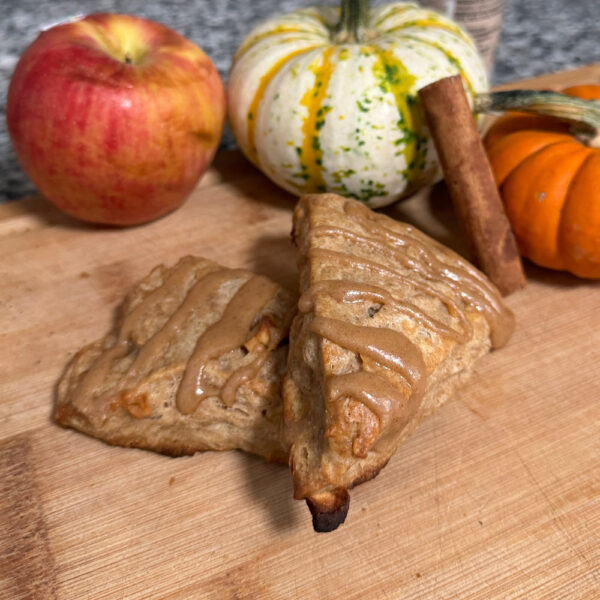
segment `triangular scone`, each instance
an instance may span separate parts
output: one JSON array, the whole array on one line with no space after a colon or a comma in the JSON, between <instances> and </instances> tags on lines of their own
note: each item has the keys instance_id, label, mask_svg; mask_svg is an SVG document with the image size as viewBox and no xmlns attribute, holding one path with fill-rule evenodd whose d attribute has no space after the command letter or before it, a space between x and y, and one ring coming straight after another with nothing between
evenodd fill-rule
<instances>
[{"instance_id":1,"label":"triangular scone","mask_svg":"<svg viewBox=\"0 0 600 600\"><path fill-rule=\"evenodd\" d=\"M70 362L58 386L54 417L59 424L71 427L115 445L144 448L175 456L206 450L242 449L275 461L286 461L287 455L281 437L281 386L288 347L279 345L288 335L289 325L296 308L295 298L271 280L248 271L225 268L205 259L187 256L171 268L157 267L129 293L122 306L114 329L107 337L81 349Z\"/></svg>"},{"instance_id":2,"label":"triangular scone","mask_svg":"<svg viewBox=\"0 0 600 600\"><path fill-rule=\"evenodd\" d=\"M287 376L284 381L284 430L289 445L295 497L307 500L317 532L335 529L346 518L350 488L375 476L382 469L403 440L464 381L473 362L492 347L504 344L513 330L513 315L503 304L495 287L467 261L413 227L372 211L360 203L331 194L302 196L294 212L293 238L299 250L300 288L299 313L291 326Z\"/></svg>"}]
</instances>

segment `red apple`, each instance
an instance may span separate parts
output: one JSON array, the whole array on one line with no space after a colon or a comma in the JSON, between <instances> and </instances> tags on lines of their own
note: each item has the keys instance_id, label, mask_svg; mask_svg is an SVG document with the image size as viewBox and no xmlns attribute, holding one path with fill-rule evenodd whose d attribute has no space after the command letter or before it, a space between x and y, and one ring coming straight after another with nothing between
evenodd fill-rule
<instances>
[{"instance_id":1,"label":"red apple","mask_svg":"<svg viewBox=\"0 0 600 600\"><path fill-rule=\"evenodd\" d=\"M221 137L225 115L225 94L221 79L212 62L200 48L171 29L152 21L121 14L94 14L46 30L26 49L17 65L10 84L7 101L7 124L16 154L23 168L39 190L62 210L78 218L92 222L123 225L139 224L159 217L176 208L189 194L213 158Z\"/></svg>"}]
</instances>

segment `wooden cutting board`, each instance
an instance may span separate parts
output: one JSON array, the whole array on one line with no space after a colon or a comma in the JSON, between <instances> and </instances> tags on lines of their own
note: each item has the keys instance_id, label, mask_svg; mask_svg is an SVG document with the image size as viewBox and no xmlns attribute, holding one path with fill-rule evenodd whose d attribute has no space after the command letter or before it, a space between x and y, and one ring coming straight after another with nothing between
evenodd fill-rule
<instances>
[{"instance_id":1,"label":"wooden cutting board","mask_svg":"<svg viewBox=\"0 0 600 600\"><path fill-rule=\"evenodd\" d=\"M184 207L158 222L126 230L84 226L62 215L38 197L2 206L0 216L0 598L55 599L332 599L599 599L600 595L600 285L527 265L528 287L508 298L519 325L509 345L479 362L473 382L420 428L376 479L355 489L347 522L332 534L314 534L306 505L292 499L288 470L238 452L201 454L175 460L139 450L115 448L52 424L50 417L55 383L75 350L105 333L123 293L157 263L171 264L186 253L200 254L228 265L249 267L292 287L296 284L295 257L289 238L292 197L274 187L237 153L223 153ZM441 186L388 210L461 251L460 235ZM600 80L600 64L527 82L540 88Z\"/></svg>"}]
</instances>

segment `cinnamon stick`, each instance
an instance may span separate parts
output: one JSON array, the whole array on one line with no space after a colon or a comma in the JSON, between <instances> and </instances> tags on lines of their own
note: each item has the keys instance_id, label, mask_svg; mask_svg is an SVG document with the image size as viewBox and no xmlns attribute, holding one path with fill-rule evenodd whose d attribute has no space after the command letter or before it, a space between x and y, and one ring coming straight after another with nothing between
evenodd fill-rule
<instances>
[{"instance_id":1,"label":"cinnamon stick","mask_svg":"<svg viewBox=\"0 0 600 600\"><path fill-rule=\"evenodd\" d=\"M419 95L425 116L436 147L449 193L459 220L464 230L474 261L498 288L501 294L505 296L525 286L526 282L516 242L502 203L460 76L456 75L442 79L421 89Z\"/></svg>"}]
</instances>

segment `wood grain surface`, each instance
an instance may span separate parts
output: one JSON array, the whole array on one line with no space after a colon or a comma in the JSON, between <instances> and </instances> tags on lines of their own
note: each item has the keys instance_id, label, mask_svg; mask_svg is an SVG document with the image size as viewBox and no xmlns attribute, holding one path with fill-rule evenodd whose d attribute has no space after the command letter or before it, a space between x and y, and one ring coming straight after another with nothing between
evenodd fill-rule
<instances>
[{"instance_id":1,"label":"wood grain surface","mask_svg":"<svg viewBox=\"0 0 600 600\"><path fill-rule=\"evenodd\" d=\"M13 599L318 599L600 599L600 284L526 265L529 286L508 298L519 325L508 346L479 362L472 383L419 428L376 479L355 489L347 522L332 534L314 534L306 505L292 499L288 470L238 452L201 454L173 459L138 450L114 448L73 431L58 428L50 420L55 385L67 361L79 347L105 334L123 294L156 263L171 264L189 252L233 266L249 267L293 288L296 284L295 256L288 236L294 199L273 186L237 153L222 154L185 206L158 222L125 230L82 225L56 211L40 197L0 206L0 598ZM439 186L385 212L411 222L460 251L465 251L443 186ZM554 87L589 81L600 82L599 65L538 79L532 85Z\"/></svg>"}]
</instances>

